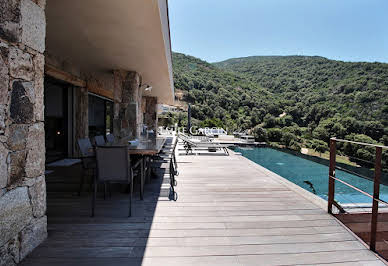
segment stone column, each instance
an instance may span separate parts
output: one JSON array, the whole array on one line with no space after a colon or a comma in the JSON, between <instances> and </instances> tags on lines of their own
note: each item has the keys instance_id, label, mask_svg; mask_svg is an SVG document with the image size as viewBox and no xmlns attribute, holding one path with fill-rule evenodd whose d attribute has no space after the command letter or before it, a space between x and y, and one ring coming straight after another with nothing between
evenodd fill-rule
<instances>
[{"instance_id":1,"label":"stone column","mask_svg":"<svg viewBox=\"0 0 388 266\"><path fill-rule=\"evenodd\" d=\"M75 102L75 139L84 138L88 137L89 133L88 132L88 92L86 88L77 88L74 90L76 99ZM75 143L75 149L78 153L79 152L77 143L76 145Z\"/></svg>"},{"instance_id":2,"label":"stone column","mask_svg":"<svg viewBox=\"0 0 388 266\"><path fill-rule=\"evenodd\" d=\"M158 124L157 117L157 97L145 96L144 95L145 103L144 122L148 129L153 129L156 133L157 129L157 122Z\"/></svg>"},{"instance_id":3,"label":"stone column","mask_svg":"<svg viewBox=\"0 0 388 266\"><path fill-rule=\"evenodd\" d=\"M132 71L114 70L114 117L113 123L114 127L114 134L117 138L121 138L129 136L131 139L139 136L142 122L141 109L141 98L142 94L140 89L141 83L141 76L136 72Z\"/></svg>"},{"instance_id":4,"label":"stone column","mask_svg":"<svg viewBox=\"0 0 388 266\"><path fill-rule=\"evenodd\" d=\"M45 49L45 0L1 0L0 5L0 211L0 265L14 265L20 261L47 237L47 219L45 215L46 211L45 160L44 114L43 98L44 90L44 58L43 53Z\"/></svg>"}]
</instances>

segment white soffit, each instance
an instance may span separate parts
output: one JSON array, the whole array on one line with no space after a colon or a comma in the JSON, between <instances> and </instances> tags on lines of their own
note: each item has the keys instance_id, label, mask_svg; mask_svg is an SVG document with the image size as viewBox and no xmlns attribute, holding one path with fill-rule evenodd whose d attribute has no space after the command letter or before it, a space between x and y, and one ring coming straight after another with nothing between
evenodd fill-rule
<instances>
[{"instance_id":1,"label":"white soffit","mask_svg":"<svg viewBox=\"0 0 388 266\"><path fill-rule=\"evenodd\" d=\"M152 91L145 94L158 97L158 103L174 104L174 96L168 16L167 0L48 0L46 9L47 27L46 47L51 54L60 56L79 66L85 71L106 72L114 69L133 70L139 72L143 79L143 83L152 86Z\"/></svg>"}]
</instances>

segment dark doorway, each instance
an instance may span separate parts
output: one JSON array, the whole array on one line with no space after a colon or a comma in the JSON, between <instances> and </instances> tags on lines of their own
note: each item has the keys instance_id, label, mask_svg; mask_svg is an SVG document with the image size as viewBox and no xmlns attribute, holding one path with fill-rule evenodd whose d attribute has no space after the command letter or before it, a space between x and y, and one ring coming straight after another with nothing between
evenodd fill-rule
<instances>
[{"instance_id":1,"label":"dark doorway","mask_svg":"<svg viewBox=\"0 0 388 266\"><path fill-rule=\"evenodd\" d=\"M45 123L46 160L47 163L64 158L68 156L68 141L69 131L68 127L69 121L69 99L71 102L70 94L71 92L69 84L62 82L46 76L44 85Z\"/></svg>"}]
</instances>

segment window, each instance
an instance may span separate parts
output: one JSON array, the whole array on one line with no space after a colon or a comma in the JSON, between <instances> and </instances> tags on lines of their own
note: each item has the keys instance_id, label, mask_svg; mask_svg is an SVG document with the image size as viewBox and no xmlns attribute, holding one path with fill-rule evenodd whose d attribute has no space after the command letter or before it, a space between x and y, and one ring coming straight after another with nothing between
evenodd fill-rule
<instances>
[{"instance_id":1,"label":"window","mask_svg":"<svg viewBox=\"0 0 388 266\"><path fill-rule=\"evenodd\" d=\"M104 98L96 96L90 94L88 101L89 108L88 106L89 128L89 137L93 137L97 135L106 135L113 132L113 102Z\"/></svg>"}]
</instances>

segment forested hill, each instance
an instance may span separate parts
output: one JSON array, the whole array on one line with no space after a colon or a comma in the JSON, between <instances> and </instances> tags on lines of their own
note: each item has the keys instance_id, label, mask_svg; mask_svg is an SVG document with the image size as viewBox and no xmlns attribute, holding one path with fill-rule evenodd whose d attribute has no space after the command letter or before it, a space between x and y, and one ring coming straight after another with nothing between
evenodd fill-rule
<instances>
[{"instance_id":1,"label":"forested hill","mask_svg":"<svg viewBox=\"0 0 388 266\"><path fill-rule=\"evenodd\" d=\"M290 132L301 144L303 139L317 139L325 141L332 136L370 142L378 142L387 144L388 120L388 64L380 63L355 63L330 60L322 57L296 56L264 56L230 59L222 62L211 64L190 56L174 53L173 58L174 84L176 89L186 91L185 101L192 103L193 117L201 121L206 125L216 124L226 127L231 131L237 129L248 129L259 127L264 129L265 137L271 138L275 129L281 129L281 133Z\"/></svg>"},{"instance_id":2,"label":"forested hill","mask_svg":"<svg viewBox=\"0 0 388 266\"><path fill-rule=\"evenodd\" d=\"M236 72L242 74L248 79L276 94L281 94L282 98L291 100L290 104L301 103L308 108L302 108L301 114L308 112L311 105L318 106L322 104L339 112L343 115L348 115L363 120L378 120L387 122L388 110L388 64L380 63L353 63L330 60L322 57L296 56L256 56L231 59L214 64L219 68Z\"/></svg>"},{"instance_id":3,"label":"forested hill","mask_svg":"<svg viewBox=\"0 0 388 266\"><path fill-rule=\"evenodd\" d=\"M192 116L196 119L203 121L207 119L211 119L215 120L220 119L225 127L227 127L231 130L239 128L242 129L247 129L261 122L266 112L278 113L273 108L273 103L275 100L272 94L240 74L222 70L211 64L194 57L178 53L173 53L173 69L175 89L186 91L184 100L192 104Z\"/></svg>"}]
</instances>

